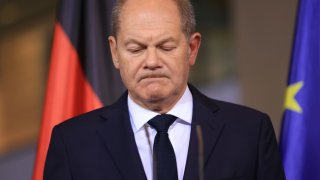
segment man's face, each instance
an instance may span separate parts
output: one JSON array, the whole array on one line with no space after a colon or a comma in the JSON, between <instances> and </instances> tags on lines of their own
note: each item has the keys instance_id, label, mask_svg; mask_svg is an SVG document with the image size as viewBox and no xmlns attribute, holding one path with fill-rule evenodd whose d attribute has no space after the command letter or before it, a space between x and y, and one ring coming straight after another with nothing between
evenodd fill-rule
<instances>
[{"instance_id":1,"label":"man's face","mask_svg":"<svg viewBox=\"0 0 320 180\"><path fill-rule=\"evenodd\" d=\"M135 102L148 109L161 112L168 110L179 100L186 88L189 71L189 67L195 63L196 56L200 43L200 33L193 34L188 40L182 31L181 26L179 12L173 1L169 0L128 0L123 7L120 18L119 31L116 39L113 37L109 37L109 41L115 67L119 70L123 81L128 90L131 97Z\"/></svg>"}]
</instances>

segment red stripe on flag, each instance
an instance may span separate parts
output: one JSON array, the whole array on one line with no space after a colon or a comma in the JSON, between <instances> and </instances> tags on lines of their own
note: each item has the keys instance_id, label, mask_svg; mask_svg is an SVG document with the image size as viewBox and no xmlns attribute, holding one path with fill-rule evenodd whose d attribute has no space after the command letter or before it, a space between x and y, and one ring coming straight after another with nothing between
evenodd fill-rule
<instances>
[{"instance_id":1,"label":"red stripe on flag","mask_svg":"<svg viewBox=\"0 0 320 180\"><path fill-rule=\"evenodd\" d=\"M42 122L39 139L36 159L35 163L33 179L36 180L43 180L43 174L44 164L53 127L71 117L93 110L102 106L101 102L88 82L82 69L77 52L71 43L68 37L62 28L60 23L56 23L55 26L50 68L46 94Z\"/></svg>"}]
</instances>

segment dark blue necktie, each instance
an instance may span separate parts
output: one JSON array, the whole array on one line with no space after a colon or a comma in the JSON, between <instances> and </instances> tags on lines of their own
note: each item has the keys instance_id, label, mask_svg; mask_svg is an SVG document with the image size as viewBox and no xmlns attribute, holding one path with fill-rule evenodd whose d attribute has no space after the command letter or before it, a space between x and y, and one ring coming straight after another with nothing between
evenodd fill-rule
<instances>
[{"instance_id":1,"label":"dark blue necktie","mask_svg":"<svg viewBox=\"0 0 320 180\"><path fill-rule=\"evenodd\" d=\"M158 115L150 120L148 123L150 125L155 129L156 129L157 133L154 140L153 153L154 179L159 180L178 180L178 177L176 161L174 150L169 138L167 132L172 123L177 119L175 116L166 114L161 114L163 115Z\"/></svg>"}]
</instances>

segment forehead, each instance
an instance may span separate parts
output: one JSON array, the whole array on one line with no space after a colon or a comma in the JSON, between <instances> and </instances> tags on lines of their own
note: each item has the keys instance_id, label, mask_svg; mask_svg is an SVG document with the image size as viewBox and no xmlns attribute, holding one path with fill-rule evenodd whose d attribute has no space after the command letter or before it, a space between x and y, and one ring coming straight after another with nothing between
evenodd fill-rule
<instances>
[{"instance_id":1,"label":"forehead","mask_svg":"<svg viewBox=\"0 0 320 180\"><path fill-rule=\"evenodd\" d=\"M176 3L172 0L127 0L124 4L121 10L121 15L120 13L119 22L120 30L128 30L136 28L144 28L148 29L157 28L161 28L165 29L170 28L175 28L179 27L180 30L180 24L181 24L179 11Z\"/></svg>"}]
</instances>

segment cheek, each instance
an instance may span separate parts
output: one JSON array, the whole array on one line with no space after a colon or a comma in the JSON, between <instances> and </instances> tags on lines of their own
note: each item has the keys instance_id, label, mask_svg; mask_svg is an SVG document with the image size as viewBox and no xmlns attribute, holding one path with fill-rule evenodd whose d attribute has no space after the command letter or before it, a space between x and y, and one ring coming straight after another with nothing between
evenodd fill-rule
<instances>
[{"instance_id":1,"label":"cheek","mask_svg":"<svg viewBox=\"0 0 320 180\"><path fill-rule=\"evenodd\" d=\"M183 84L187 82L185 81L188 81L189 72L190 66L189 61L186 56L182 57L181 56L181 61L179 65L178 64L179 72L181 74L177 75L179 77L177 77L181 84L182 82Z\"/></svg>"},{"instance_id":2,"label":"cheek","mask_svg":"<svg viewBox=\"0 0 320 180\"><path fill-rule=\"evenodd\" d=\"M176 59L171 63L172 68L171 66L173 72L172 72L176 77L177 78L182 79L180 78L184 77L187 72L188 74L189 68L189 62L186 56L178 56L174 58Z\"/></svg>"},{"instance_id":3,"label":"cheek","mask_svg":"<svg viewBox=\"0 0 320 180\"><path fill-rule=\"evenodd\" d=\"M131 66L128 64L120 64L120 72L122 77L127 80L128 78L129 80L131 76L132 78L130 69L129 67Z\"/></svg>"},{"instance_id":4,"label":"cheek","mask_svg":"<svg viewBox=\"0 0 320 180\"><path fill-rule=\"evenodd\" d=\"M119 68L121 76L125 84L129 85L132 84L136 83L137 75L139 69L137 64L132 61L131 62L127 60L121 60Z\"/></svg>"}]
</instances>

